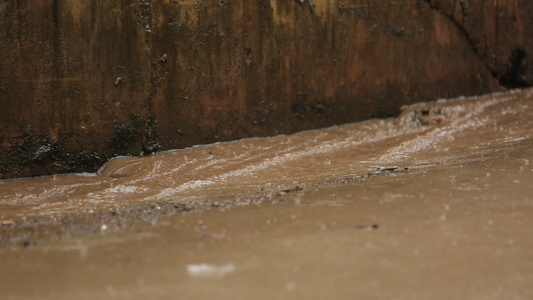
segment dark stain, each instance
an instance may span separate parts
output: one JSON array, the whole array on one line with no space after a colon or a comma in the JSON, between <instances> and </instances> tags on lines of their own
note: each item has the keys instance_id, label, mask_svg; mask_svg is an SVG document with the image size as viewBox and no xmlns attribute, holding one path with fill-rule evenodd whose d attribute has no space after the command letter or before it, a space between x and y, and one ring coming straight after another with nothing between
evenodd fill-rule
<instances>
[{"instance_id":1,"label":"dark stain","mask_svg":"<svg viewBox=\"0 0 533 300\"><path fill-rule=\"evenodd\" d=\"M507 65L508 66L507 71L500 79L501 84L508 88L519 88L526 87L530 86L533 82L533 78L527 78L533 76L529 73L533 73L528 67L528 57L527 52L520 48L515 48L512 52Z\"/></svg>"}]
</instances>

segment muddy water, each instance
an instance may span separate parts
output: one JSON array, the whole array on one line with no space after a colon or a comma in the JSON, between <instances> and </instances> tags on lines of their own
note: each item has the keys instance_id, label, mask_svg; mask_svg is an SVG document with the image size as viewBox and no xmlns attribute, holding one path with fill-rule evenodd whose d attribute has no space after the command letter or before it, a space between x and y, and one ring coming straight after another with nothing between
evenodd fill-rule
<instances>
[{"instance_id":1,"label":"muddy water","mask_svg":"<svg viewBox=\"0 0 533 300\"><path fill-rule=\"evenodd\" d=\"M478 97L407 106L399 119L378 120L266 139L251 139L163 153L144 158L120 158L111 161L96 174L63 175L0 182L1 236L0 289L8 299L68 299L72 298L131 299L182 297L200 299L280 298L289 299L379 299L456 298L479 299L531 299L533 294L533 184L533 89Z\"/></svg>"}]
</instances>

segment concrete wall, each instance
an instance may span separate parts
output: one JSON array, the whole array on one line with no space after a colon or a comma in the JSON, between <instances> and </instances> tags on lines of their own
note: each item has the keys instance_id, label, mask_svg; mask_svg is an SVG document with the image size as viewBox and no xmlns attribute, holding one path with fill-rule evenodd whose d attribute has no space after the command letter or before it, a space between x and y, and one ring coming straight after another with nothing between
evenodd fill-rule
<instances>
[{"instance_id":1,"label":"concrete wall","mask_svg":"<svg viewBox=\"0 0 533 300\"><path fill-rule=\"evenodd\" d=\"M533 51L533 2L526 0L500 0L496 1L474 0L429 0L431 7L444 14L461 29L471 45L473 51L499 81L504 85L510 87L523 87L533 85L533 61L527 56Z\"/></svg>"},{"instance_id":2,"label":"concrete wall","mask_svg":"<svg viewBox=\"0 0 533 300\"><path fill-rule=\"evenodd\" d=\"M226 0L141 0L93 1L59 0L37 1L7 0L0 3L0 106L0 178L93 170L114 155L137 155L154 151L254 136L272 135L368 119L396 115L401 105L443 97L478 94L500 90L507 75L513 84L531 69L526 56L532 50L533 5L526 1L499 1L495 8L485 1L283 0L236 1ZM506 75L513 58L521 67L520 74ZM524 84L531 83L526 75Z\"/></svg>"}]
</instances>

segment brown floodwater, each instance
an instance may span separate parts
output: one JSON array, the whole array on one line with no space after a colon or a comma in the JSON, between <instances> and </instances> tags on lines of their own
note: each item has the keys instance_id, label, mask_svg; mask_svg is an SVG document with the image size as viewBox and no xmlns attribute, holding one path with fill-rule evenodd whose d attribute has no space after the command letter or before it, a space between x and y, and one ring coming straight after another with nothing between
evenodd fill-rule
<instances>
[{"instance_id":1,"label":"brown floodwater","mask_svg":"<svg viewBox=\"0 0 533 300\"><path fill-rule=\"evenodd\" d=\"M479 97L438 101L406 107L398 119L376 120L283 136L242 140L162 153L142 158L118 158L107 163L97 174L78 174L0 181L0 290L6 299L144 299L148 298L223 299L533 299L533 89L527 89Z\"/></svg>"}]
</instances>

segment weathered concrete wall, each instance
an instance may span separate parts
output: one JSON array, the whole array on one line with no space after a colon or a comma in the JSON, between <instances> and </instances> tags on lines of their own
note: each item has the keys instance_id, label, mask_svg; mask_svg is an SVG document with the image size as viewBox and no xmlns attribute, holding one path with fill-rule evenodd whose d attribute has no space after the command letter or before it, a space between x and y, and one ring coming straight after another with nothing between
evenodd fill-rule
<instances>
[{"instance_id":1,"label":"weathered concrete wall","mask_svg":"<svg viewBox=\"0 0 533 300\"><path fill-rule=\"evenodd\" d=\"M533 3L529 0L500 0L496 1L474 0L430 0L431 7L443 13L451 19L457 26L463 30L474 51L481 61L483 61L496 78L505 85L510 87L533 86L533 60L527 58L533 51Z\"/></svg>"},{"instance_id":2,"label":"weathered concrete wall","mask_svg":"<svg viewBox=\"0 0 533 300\"><path fill-rule=\"evenodd\" d=\"M502 77L513 50L520 49L527 54L531 50L531 4L522 1L527 10L516 9L517 1L506 1L505 7L513 7L515 14L500 16L508 23L503 27L486 25L490 18L478 12L461 24L456 5L467 1L442 1L442 6L420 0L399 1L281 0L260 1L192 0L88 1L66 0L32 1L7 0L0 4L0 100L2 111L0 118L0 178L94 169L113 155L149 153L153 151L253 136L271 135L395 114L403 104L443 97L484 93L501 89L498 78ZM489 9L490 5L473 1L470 10ZM508 49L496 46L509 39L514 42ZM495 61L490 61L491 49L498 49ZM485 40L489 33L500 38L494 41ZM474 43L472 32L478 34Z\"/></svg>"}]
</instances>

